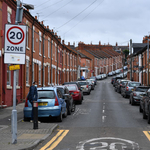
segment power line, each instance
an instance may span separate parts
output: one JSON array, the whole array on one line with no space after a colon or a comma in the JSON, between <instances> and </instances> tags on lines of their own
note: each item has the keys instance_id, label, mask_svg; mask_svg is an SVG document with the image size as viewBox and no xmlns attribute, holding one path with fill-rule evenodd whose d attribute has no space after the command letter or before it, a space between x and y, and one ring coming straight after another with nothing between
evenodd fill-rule
<instances>
[{"instance_id":1,"label":"power line","mask_svg":"<svg viewBox=\"0 0 150 150\"><path fill-rule=\"evenodd\" d=\"M49 0L37 6L35 6L36 8L41 6L45 4L50 1L52 0Z\"/></svg>"},{"instance_id":2,"label":"power line","mask_svg":"<svg viewBox=\"0 0 150 150\"><path fill-rule=\"evenodd\" d=\"M45 17L44 19L48 17L53 14L67 5L71 2L74 0L72 0L70 1L61 7L56 10Z\"/></svg>"},{"instance_id":3,"label":"power line","mask_svg":"<svg viewBox=\"0 0 150 150\"><path fill-rule=\"evenodd\" d=\"M45 7L39 10L36 11L46 10L45 9L50 7L56 4L59 4L57 3L64 1L62 0L61 0L57 2Z\"/></svg>"},{"instance_id":4,"label":"power line","mask_svg":"<svg viewBox=\"0 0 150 150\"><path fill-rule=\"evenodd\" d=\"M87 7L75 16L71 19L62 25L57 28L58 29L62 27L74 19L81 14L86 10L93 4L98 0L96 0L93 2Z\"/></svg>"},{"instance_id":5,"label":"power line","mask_svg":"<svg viewBox=\"0 0 150 150\"><path fill-rule=\"evenodd\" d=\"M84 18L81 19L83 20L81 20L71 28L63 34L66 34L67 33L75 27L81 22L94 11L99 5L103 3L104 0L102 0L96 7L95 6L93 10L92 8L92 12L91 10Z\"/></svg>"}]
</instances>

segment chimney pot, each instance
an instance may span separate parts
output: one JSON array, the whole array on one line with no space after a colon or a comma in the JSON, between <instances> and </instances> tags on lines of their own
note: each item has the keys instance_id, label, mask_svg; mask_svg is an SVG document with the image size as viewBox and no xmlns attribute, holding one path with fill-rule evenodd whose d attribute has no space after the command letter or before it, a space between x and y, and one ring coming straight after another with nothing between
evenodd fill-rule
<instances>
[{"instance_id":1,"label":"chimney pot","mask_svg":"<svg viewBox=\"0 0 150 150\"><path fill-rule=\"evenodd\" d=\"M37 20L37 16L35 16L36 21Z\"/></svg>"}]
</instances>

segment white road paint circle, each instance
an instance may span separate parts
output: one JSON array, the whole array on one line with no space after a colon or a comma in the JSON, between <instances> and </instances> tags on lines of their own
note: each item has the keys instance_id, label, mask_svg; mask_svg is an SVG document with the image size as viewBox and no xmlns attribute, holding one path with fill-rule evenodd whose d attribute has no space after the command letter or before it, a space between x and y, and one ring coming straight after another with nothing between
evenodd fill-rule
<instances>
[{"instance_id":1,"label":"white road paint circle","mask_svg":"<svg viewBox=\"0 0 150 150\"><path fill-rule=\"evenodd\" d=\"M78 150L129 150L127 149L134 150L139 150L139 145L133 141L128 140L119 138L109 137L105 137L101 138L94 138L92 139L79 142L79 145L75 148ZM116 148L120 147L119 148L119 149Z\"/></svg>"}]
</instances>

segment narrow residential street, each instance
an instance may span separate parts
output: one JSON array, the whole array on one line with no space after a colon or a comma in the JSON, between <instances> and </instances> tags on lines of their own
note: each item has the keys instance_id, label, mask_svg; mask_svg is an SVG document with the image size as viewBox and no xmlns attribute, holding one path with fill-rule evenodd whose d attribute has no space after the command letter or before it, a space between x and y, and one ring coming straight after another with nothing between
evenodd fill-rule
<instances>
[{"instance_id":1,"label":"narrow residential street","mask_svg":"<svg viewBox=\"0 0 150 150\"><path fill-rule=\"evenodd\" d=\"M143 132L144 131L150 131L150 127L145 120L142 119L142 114L140 114L138 109L139 107L138 105L134 106L129 105L129 101L128 98L123 98L119 93L115 92L113 87L110 82L111 78L110 77L102 81L98 81L94 91L92 91L90 95L85 95L84 100L82 105L77 105L76 112L64 119L62 123L59 123L59 128L53 132L53 134L46 140L42 143L37 146L36 150L52 149L57 150L123 150L149 150L150 142Z\"/></svg>"}]
</instances>

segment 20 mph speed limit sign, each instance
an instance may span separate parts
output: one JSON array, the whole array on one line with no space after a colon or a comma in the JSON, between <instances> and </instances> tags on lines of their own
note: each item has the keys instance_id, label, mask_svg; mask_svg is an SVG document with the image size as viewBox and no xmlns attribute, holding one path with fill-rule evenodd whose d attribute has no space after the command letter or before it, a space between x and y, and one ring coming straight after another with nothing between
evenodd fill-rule
<instances>
[{"instance_id":1,"label":"20 mph speed limit sign","mask_svg":"<svg viewBox=\"0 0 150 150\"><path fill-rule=\"evenodd\" d=\"M25 64L25 60L26 46L26 26L22 25L18 25L6 24L5 27L5 38L4 55L4 63L17 64Z\"/></svg>"}]
</instances>

